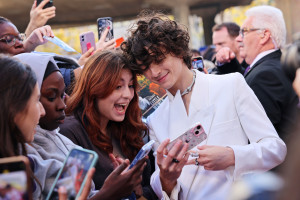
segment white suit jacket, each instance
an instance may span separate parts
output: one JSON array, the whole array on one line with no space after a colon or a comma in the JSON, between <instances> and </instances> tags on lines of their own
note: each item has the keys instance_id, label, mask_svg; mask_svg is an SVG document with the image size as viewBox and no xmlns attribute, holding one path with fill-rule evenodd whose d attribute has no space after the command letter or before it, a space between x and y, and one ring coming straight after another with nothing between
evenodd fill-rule
<instances>
[{"instance_id":1,"label":"white suit jacket","mask_svg":"<svg viewBox=\"0 0 300 200\"><path fill-rule=\"evenodd\" d=\"M191 165L185 166L171 195L171 199L185 199L192 200L209 199L216 200L225 199L234 180L235 180L243 175L255 172L266 171L280 164L284 159L286 155L286 147L284 142L279 138L277 133L267 116L261 104L253 92L249 87L241 74L237 73L222 75L207 75L200 72L196 71L196 81L192 93L189 109L189 115L187 115L179 90L175 96L167 92L168 96L155 112L148 117L147 121L150 131L150 138L155 140L154 150L156 150L159 144L169 137L171 141L179 136L197 122L201 123L207 135L207 139L198 145L212 145L227 146L233 149L235 157L235 166L230 167L225 170L217 171L212 171L206 170L201 166ZM151 185L154 190L160 199L168 199L166 193L162 191L159 175L158 167L151 177Z\"/></svg>"}]
</instances>

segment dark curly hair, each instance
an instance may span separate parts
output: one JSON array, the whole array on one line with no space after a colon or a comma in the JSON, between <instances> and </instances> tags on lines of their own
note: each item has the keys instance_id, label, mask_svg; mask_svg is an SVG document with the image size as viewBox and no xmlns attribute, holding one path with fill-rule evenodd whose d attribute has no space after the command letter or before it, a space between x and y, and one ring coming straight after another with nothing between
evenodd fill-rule
<instances>
[{"instance_id":1,"label":"dark curly hair","mask_svg":"<svg viewBox=\"0 0 300 200\"><path fill-rule=\"evenodd\" d=\"M191 58L192 54L189 48L189 41L190 37L186 28L180 25L175 21L171 20L165 15L162 13L151 11L144 11L139 14L138 19L135 25L129 30L131 34L126 41L122 43L121 48L129 61L130 61L132 70L136 71L137 73L141 74L148 69L151 63L155 63L157 64L161 62L165 59L165 55L170 54L174 56L182 58L184 62L190 70L191 66ZM139 63L136 63L138 59Z\"/></svg>"}]
</instances>

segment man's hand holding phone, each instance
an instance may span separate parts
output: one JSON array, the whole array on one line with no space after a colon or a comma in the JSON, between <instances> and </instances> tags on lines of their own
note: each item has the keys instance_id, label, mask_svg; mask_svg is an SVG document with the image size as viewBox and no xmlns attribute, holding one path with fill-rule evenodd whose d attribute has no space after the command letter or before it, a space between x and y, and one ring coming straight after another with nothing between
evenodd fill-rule
<instances>
[{"instance_id":1,"label":"man's hand holding phone","mask_svg":"<svg viewBox=\"0 0 300 200\"><path fill-rule=\"evenodd\" d=\"M176 142L168 151L167 146L168 145L170 140L166 139L159 145L156 152L157 152L156 158L158 167L160 168L160 178L163 189L168 195L169 196L176 185L177 183L177 179L178 179L185 164L187 163L189 155L188 149L189 147L188 143L184 143L180 140L176 141Z\"/></svg>"}]
</instances>

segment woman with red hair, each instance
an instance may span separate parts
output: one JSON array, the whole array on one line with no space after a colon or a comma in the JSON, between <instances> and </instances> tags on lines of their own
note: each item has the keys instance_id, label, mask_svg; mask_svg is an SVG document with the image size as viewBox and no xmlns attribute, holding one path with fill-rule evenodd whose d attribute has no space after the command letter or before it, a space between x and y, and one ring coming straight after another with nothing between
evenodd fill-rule
<instances>
[{"instance_id":1,"label":"woman with red hair","mask_svg":"<svg viewBox=\"0 0 300 200\"><path fill-rule=\"evenodd\" d=\"M67 102L67 106L66 113L69 115L60 127L61 133L69 138L76 144L84 148L96 151L99 156L98 162L96 165L96 171L93 179L97 189L101 188L107 176L113 171L114 167L117 163L118 158L128 158L131 162L143 145L143 136L148 134L148 130L141 120L141 112L138 102L136 74L131 71L122 54L116 51L105 51L94 55L87 61L79 79L75 84L73 92ZM150 173L151 169L149 161L144 171L142 184L143 188L141 187L135 189L136 196L142 195L148 199L157 199L150 186Z\"/></svg>"}]
</instances>

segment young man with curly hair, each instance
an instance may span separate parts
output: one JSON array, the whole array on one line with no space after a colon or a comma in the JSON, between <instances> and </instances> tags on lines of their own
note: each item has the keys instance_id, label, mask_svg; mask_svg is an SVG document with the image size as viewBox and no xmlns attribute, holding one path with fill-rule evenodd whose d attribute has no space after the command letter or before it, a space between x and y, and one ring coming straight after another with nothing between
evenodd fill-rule
<instances>
[{"instance_id":1,"label":"young man with curly hair","mask_svg":"<svg viewBox=\"0 0 300 200\"><path fill-rule=\"evenodd\" d=\"M190 200L209 199L226 199L226 194L234 181L245 174L258 171L266 171L278 165L284 160L286 153L286 147L284 143L278 136L259 101L246 83L242 75L237 73L219 76L204 74L196 70L191 70L191 55L188 47L189 37L187 30L176 22L168 19L165 15L154 13L140 15L136 25L132 28L130 37L122 45L122 49L132 64L133 69L143 74L154 83L158 84L167 90L167 97L157 110L148 117L147 121L150 132L150 137L156 141L154 149L157 153L156 159L158 167L151 178L151 185L160 199L186 199ZM167 144L179 136L192 126L200 122L207 135L207 139L192 149L194 158L187 153L188 145L178 141L172 148L167 150Z\"/></svg>"}]
</instances>

